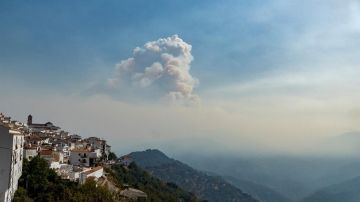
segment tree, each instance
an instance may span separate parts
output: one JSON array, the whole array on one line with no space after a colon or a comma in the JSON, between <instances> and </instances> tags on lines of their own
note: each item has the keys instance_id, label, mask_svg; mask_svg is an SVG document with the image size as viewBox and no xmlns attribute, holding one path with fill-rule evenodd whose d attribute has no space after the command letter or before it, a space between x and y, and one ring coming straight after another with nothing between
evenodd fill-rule
<instances>
[{"instance_id":1,"label":"tree","mask_svg":"<svg viewBox=\"0 0 360 202\"><path fill-rule=\"evenodd\" d=\"M29 196L28 198L27 192L23 187L19 187L13 199L13 202L33 202L33 201Z\"/></svg>"},{"instance_id":2,"label":"tree","mask_svg":"<svg viewBox=\"0 0 360 202\"><path fill-rule=\"evenodd\" d=\"M19 181L19 187L14 198L14 201L24 201L28 202L35 201L59 201L88 202L112 201L113 195L104 187L98 187L94 180L87 181L84 185L79 185L78 183L67 180L61 179L53 170L49 168L48 163L43 159L39 157L35 157L29 162L24 159L23 170L23 174Z\"/></svg>"},{"instance_id":3,"label":"tree","mask_svg":"<svg viewBox=\"0 0 360 202\"><path fill-rule=\"evenodd\" d=\"M117 160L117 157L115 153L111 152L110 152L108 156L108 160Z\"/></svg>"}]
</instances>

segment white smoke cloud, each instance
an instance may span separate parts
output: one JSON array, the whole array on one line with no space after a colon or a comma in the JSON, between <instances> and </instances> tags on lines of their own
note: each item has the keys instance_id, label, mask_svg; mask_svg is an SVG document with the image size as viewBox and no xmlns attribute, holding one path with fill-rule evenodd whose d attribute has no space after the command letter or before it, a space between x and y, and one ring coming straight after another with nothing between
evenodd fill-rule
<instances>
[{"instance_id":1,"label":"white smoke cloud","mask_svg":"<svg viewBox=\"0 0 360 202\"><path fill-rule=\"evenodd\" d=\"M145 93L149 94L149 91L155 91L160 94L161 99L186 104L197 104L200 100L199 95L193 94L194 87L198 84L198 80L190 74L191 63L193 59L191 52L192 46L184 41L177 35L174 35L166 38L161 38L155 41L148 42L142 47L138 47L133 50L133 56L120 62L116 65L115 72L112 78L108 79L107 86L112 89L126 90L130 90L134 92L141 92L148 91Z\"/></svg>"}]
</instances>

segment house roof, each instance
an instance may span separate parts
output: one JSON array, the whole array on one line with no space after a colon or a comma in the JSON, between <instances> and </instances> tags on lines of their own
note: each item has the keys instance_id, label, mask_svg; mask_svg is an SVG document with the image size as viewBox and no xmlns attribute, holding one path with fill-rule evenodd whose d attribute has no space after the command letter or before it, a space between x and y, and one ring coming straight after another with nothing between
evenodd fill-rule
<instances>
[{"instance_id":1,"label":"house roof","mask_svg":"<svg viewBox=\"0 0 360 202\"><path fill-rule=\"evenodd\" d=\"M90 170L83 172L84 174L88 175L95 172L100 170L104 168L100 166L97 167L93 168Z\"/></svg>"},{"instance_id":2,"label":"house roof","mask_svg":"<svg viewBox=\"0 0 360 202\"><path fill-rule=\"evenodd\" d=\"M28 125L28 127L33 128L46 128L55 130L60 129L60 127L54 126L51 122L47 122L49 123L41 124L33 123Z\"/></svg>"},{"instance_id":3,"label":"house roof","mask_svg":"<svg viewBox=\"0 0 360 202\"><path fill-rule=\"evenodd\" d=\"M24 146L24 149L27 150L37 150L38 147L36 146Z\"/></svg>"},{"instance_id":4,"label":"house roof","mask_svg":"<svg viewBox=\"0 0 360 202\"><path fill-rule=\"evenodd\" d=\"M24 134L20 132L21 131L16 128L14 128L8 125L4 124L1 122L0 123L0 127L2 127L8 129L9 129L9 134L12 135L24 135Z\"/></svg>"},{"instance_id":5,"label":"house roof","mask_svg":"<svg viewBox=\"0 0 360 202\"><path fill-rule=\"evenodd\" d=\"M1 112L0 117L0 126L5 128L9 129L9 133L13 135L22 135L21 131L23 130L23 124L20 122L13 120L11 120L11 117L5 117Z\"/></svg>"},{"instance_id":6,"label":"house roof","mask_svg":"<svg viewBox=\"0 0 360 202\"><path fill-rule=\"evenodd\" d=\"M53 154L53 151L51 150L42 150L41 152L40 150L40 155L47 156L49 156Z\"/></svg>"}]
</instances>

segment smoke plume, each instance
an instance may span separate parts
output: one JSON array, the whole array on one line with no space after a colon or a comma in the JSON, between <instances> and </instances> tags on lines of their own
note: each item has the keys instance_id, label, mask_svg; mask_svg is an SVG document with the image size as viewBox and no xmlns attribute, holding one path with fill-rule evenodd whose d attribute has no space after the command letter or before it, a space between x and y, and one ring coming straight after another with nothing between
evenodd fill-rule
<instances>
[{"instance_id":1,"label":"smoke plume","mask_svg":"<svg viewBox=\"0 0 360 202\"><path fill-rule=\"evenodd\" d=\"M200 100L199 96L193 93L194 87L198 84L198 80L190 74L191 63L193 59L191 52L192 46L184 41L177 35L165 38L161 38L155 41L148 42L142 47L136 47L133 51L133 56L118 63L115 69L114 76L107 81L107 85L109 88L122 90L130 90L134 92L141 92L145 94L152 94L159 95L161 99L187 104L191 104L198 103Z\"/></svg>"}]
</instances>

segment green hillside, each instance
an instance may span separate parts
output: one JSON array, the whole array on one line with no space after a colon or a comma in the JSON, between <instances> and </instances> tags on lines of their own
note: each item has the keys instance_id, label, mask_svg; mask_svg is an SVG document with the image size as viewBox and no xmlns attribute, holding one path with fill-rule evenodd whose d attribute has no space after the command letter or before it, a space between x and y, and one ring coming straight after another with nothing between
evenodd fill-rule
<instances>
[{"instance_id":1,"label":"green hillside","mask_svg":"<svg viewBox=\"0 0 360 202\"><path fill-rule=\"evenodd\" d=\"M212 202L256 202L256 200L249 195L227 182L222 177L210 176L203 172L198 171L179 161L169 158L164 154L158 150L149 150L141 152L134 152L129 155L138 165L148 171L155 176L166 182L173 182L179 185L183 189L196 194L199 197L205 200Z\"/></svg>"},{"instance_id":2,"label":"green hillside","mask_svg":"<svg viewBox=\"0 0 360 202\"><path fill-rule=\"evenodd\" d=\"M118 193L110 192L107 187L97 186L95 181L89 179L84 185L80 185L77 183L62 179L52 170L48 166L47 162L39 157L35 157L29 162L24 159L23 174L19 181L19 188L15 195L14 202L29 202L33 201L46 202L97 202L128 201L121 198ZM117 187L121 189L127 186L138 189L146 193L148 197L146 201L157 202L176 202L180 201L185 202L200 201L192 194L183 190L173 183L166 183L152 176L148 173L137 166L133 163L128 167L123 167L119 165L112 166L105 169L108 174L108 179Z\"/></svg>"}]
</instances>

